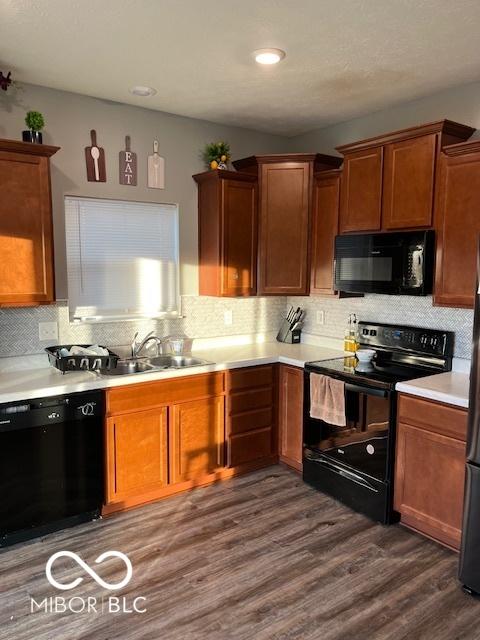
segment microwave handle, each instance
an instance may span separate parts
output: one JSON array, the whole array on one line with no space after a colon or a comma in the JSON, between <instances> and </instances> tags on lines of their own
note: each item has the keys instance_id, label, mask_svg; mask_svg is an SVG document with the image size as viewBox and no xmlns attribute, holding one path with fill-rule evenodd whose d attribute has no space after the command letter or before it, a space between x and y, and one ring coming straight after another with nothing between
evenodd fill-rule
<instances>
[{"instance_id":1,"label":"microwave handle","mask_svg":"<svg viewBox=\"0 0 480 640\"><path fill-rule=\"evenodd\" d=\"M376 389L372 388L349 383L345 383L345 390L356 393L363 393L369 395L386 398L390 393L386 390L380 389Z\"/></svg>"}]
</instances>

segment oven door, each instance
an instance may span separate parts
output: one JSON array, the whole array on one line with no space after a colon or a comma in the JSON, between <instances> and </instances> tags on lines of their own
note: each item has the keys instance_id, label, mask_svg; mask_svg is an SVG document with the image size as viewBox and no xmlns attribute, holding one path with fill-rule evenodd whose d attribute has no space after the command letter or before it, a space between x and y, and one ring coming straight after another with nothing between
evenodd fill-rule
<instances>
[{"instance_id":1,"label":"oven door","mask_svg":"<svg viewBox=\"0 0 480 640\"><path fill-rule=\"evenodd\" d=\"M372 388L355 384L345 383L346 411L346 426L337 426L310 417L310 401L309 376L306 376L305 416L304 421L304 444L309 453L320 454L333 462L339 462L349 468L381 481L390 480L389 465L389 446L391 441L392 417L392 409L391 394L388 390Z\"/></svg>"}]
</instances>

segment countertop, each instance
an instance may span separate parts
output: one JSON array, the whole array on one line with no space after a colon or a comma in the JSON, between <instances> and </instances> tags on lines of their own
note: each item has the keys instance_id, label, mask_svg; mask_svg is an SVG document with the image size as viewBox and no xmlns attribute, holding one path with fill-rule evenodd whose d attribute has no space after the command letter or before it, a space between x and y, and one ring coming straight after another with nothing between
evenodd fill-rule
<instances>
[{"instance_id":1,"label":"countertop","mask_svg":"<svg viewBox=\"0 0 480 640\"><path fill-rule=\"evenodd\" d=\"M406 382L396 383L396 389L397 391L424 398L464 408L468 408L469 383L469 374L452 371Z\"/></svg>"},{"instance_id":2,"label":"countertop","mask_svg":"<svg viewBox=\"0 0 480 640\"><path fill-rule=\"evenodd\" d=\"M343 352L335 349L307 344L296 345L279 343L275 341L237 346L219 347L206 350L193 350L193 355L212 362L212 364L179 370L166 370L122 376L101 376L92 372L71 372L64 375L48 365L44 368L24 370L6 371L0 373L0 403L12 402L16 401L120 386L178 377L196 375L209 372L251 366L274 363L282 363L304 368L305 362L339 357L343 357Z\"/></svg>"}]
</instances>

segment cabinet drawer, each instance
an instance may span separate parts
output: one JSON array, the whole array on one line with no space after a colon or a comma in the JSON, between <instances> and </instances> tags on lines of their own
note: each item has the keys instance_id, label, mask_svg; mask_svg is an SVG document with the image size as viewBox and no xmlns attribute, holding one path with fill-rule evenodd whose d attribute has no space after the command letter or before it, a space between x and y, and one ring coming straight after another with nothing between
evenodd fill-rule
<instances>
[{"instance_id":1,"label":"cabinet drawer","mask_svg":"<svg viewBox=\"0 0 480 640\"><path fill-rule=\"evenodd\" d=\"M402 394L400 394L400 399L398 411L398 421L415 425L436 433L460 440L465 442L467 430L467 411L462 409L428 400L429 401Z\"/></svg>"},{"instance_id":2,"label":"cabinet drawer","mask_svg":"<svg viewBox=\"0 0 480 640\"><path fill-rule=\"evenodd\" d=\"M107 411L109 415L126 412L134 411L183 402L224 394L224 374L220 372L211 374L189 376L159 381L143 383L107 390Z\"/></svg>"},{"instance_id":3,"label":"cabinet drawer","mask_svg":"<svg viewBox=\"0 0 480 640\"><path fill-rule=\"evenodd\" d=\"M240 465L245 463L264 458L272 455L272 430L269 426L268 428L235 435L230 438L229 447L229 466L235 466Z\"/></svg>"},{"instance_id":4,"label":"cabinet drawer","mask_svg":"<svg viewBox=\"0 0 480 640\"><path fill-rule=\"evenodd\" d=\"M262 389L249 391L244 393L234 394L230 397L229 410L231 415L260 408L272 406L273 402L273 390L270 386Z\"/></svg>"},{"instance_id":5,"label":"cabinet drawer","mask_svg":"<svg viewBox=\"0 0 480 640\"><path fill-rule=\"evenodd\" d=\"M273 411L271 407L262 409L251 411L236 415L231 416L230 421L230 427L229 431L231 435L242 433L271 426L273 421Z\"/></svg>"},{"instance_id":6,"label":"cabinet drawer","mask_svg":"<svg viewBox=\"0 0 480 640\"><path fill-rule=\"evenodd\" d=\"M229 386L231 391L236 391L249 388L262 386L273 385L273 365L268 365L266 366L236 369L229 371Z\"/></svg>"}]
</instances>

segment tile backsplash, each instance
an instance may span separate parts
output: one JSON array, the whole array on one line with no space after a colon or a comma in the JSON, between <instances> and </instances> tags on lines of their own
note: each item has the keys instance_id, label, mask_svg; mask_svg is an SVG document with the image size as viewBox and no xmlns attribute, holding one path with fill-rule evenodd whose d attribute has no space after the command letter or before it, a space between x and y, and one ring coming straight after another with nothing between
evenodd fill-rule
<instances>
[{"instance_id":1,"label":"tile backsplash","mask_svg":"<svg viewBox=\"0 0 480 640\"><path fill-rule=\"evenodd\" d=\"M314 296L285 298L281 297L229 299L193 296L182 296L182 306L183 318L174 320L157 320L88 324L69 324L67 302L60 302L55 305L30 308L0 309L0 357L41 353L49 343L39 341L38 322L57 322L59 329L59 343L97 343L109 345L129 344L137 330L142 337L151 330L162 336L174 333L183 333L196 338L204 338L273 332L277 331L288 304L304 307L307 311L304 333L342 339L349 313L355 312L360 320L394 323L450 330L455 331L455 356L470 359L473 322L473 310L433 307L431 297L385 296L372 294L361 298L332 299ZM232 310L232 324L225 326L224 311ZM324 324L317 324L317 311L324 311Z\"/></svg>"},{"instance_id":2,"label":"tile backsplash","mask_svg":"<svg viewBox=\"0 0 480 640\"><path fill-rule=\"evenodd\" d=\"M359 320L418 326L423 327L455 331L455 356L461 358L471 358L473 320L473 311L468 309L433 307L431 297L395 296L368 294L364 297L338 299L313 296L300 298L296 297L288 298L288 303L296 307L301 306L307 310L304 329L306 333L334 338L343 338L349 313L356 313ZM317 323L317 311L324 311L324 325Z\"/></svg>"},{"instance_id":3,"label":"tile backsplash","mask_svg":"<svg viewBox=\"0 0 480 640\"><path fill-rule=\"evenodd\" d=\"M176 333L184 333L191 337L200 338L245 334L252 334L276 331L285 308L285 297L232 299L192 296L182 296L182 308L183 318L171 320L151 320L88 324L70 324L66 302L59 302L55 305L30 308L0 309L0 357L41 353L51 343L39 341L38 322L57 322L59 329L59 344L80 343L98 343L108 345L129 344L137 330L141 337L153 329L160 336ZM224 311L232 310L232 324L224 325Z\"/></svg>"}]
</instances>

